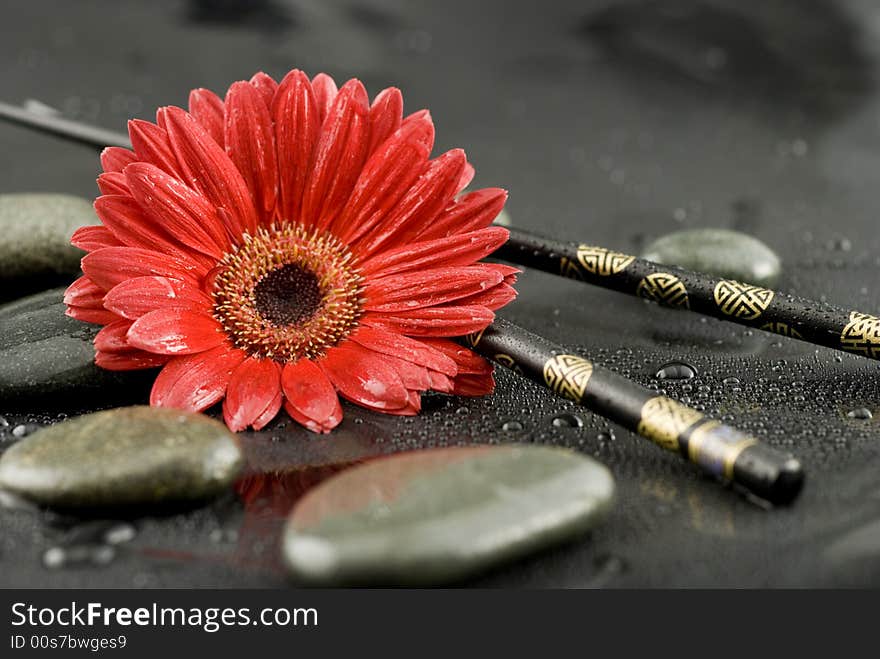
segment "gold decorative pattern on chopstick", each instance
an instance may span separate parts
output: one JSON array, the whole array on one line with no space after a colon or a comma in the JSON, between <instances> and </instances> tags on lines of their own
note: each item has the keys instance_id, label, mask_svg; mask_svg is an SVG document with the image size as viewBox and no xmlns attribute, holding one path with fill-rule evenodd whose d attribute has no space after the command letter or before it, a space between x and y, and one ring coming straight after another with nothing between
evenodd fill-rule
<instances>
[{"instance_id":1,"label":"gold decorative pattern on chopstick","mask_svg":"<svg viewBox=\"0 0 880 659\"><path fill-rule=\"evenodd\" d=\"M493 355L493 360L503 366L519 374L524 374L522 369L512 356L505 353L498 353Z\"/></svg>"},{"instance_id":2,"label":"gold decorative pattern on chopstick","mask_svg":"<svg viewBox=\"0 0 880 659\"><path fill-rule=\"evenodd\" d=\"M720 310L726 315L746 320L755 320L769 307L774 295L772 290L731 280L720 280L716 285L714 291L714 300Z\"/></svg>"},{"instance_id":3,"label":"gold decorative pattern on chopstick","mask_svg":"<svg viewBox=\"0 0 880 659\"><path fill-rule=\"evenodd\" d=\"M665 306L689 309L689 303L688 292L683 282L673 274L660 272L651 274L643 278L637 286L637 295L643 298L651 300Z\"/></svg>"},{"instance_id":4,"label":"gold decorative pattern on chopstick","mask_svg":"<svg viewBox=\"0 0 880 659\"><path fill-rule=\"evenodd\" d=\"M486 328L469 334L465 338L468 345L473 348L478 345L482 338Z\"/></svg>"},{"instance_id":5,"label":"gold decorative pattern on chopstick","mask_svg":"<svg viewBox=\"0 0 880 659\"><path fill-rule=\"evenodd\" d=\"M580 403L586 391L587 385L593 372L593 365L588 361L576 355L563 354L554 356L544 364L543 374L546 385L557 394Z\"/></svg>"},{"instance_id":6,"label":"gold decorative pattern on chopstick","mask_svg":"<svg viewBox=\"0 0 880 659\"><path fill-rule=\"evenodd\" d=\"M662 447L671 450L679 450L679 436L688 428L705 417L699 412L665 396L658 396L648 400L643 406L641 412L641 419L637 427L637 433L653 441Z\"/></svg>"},{"instance_id":7,"label":"gold decorative pattern on chopstick","mask_svg":"<svg viewBox=\"0 0 880 659\"><path fill-rule=\"evenodd\" d=\"M845 350L874 358L880 358L880 318L874 316L853 311L849 317L849 321L842 331L840 338L841 347Z\"/></svg>"},{"instance_id":8,"label":"gold decorative pattern on chopstick","mask_svg":"<svg viewBox=\"0 0 880 659\"><path fill-rule=\"evenodd\" d=\"M770 322L766 323L759 328L762 330L772 332L776 334L789 337L803 340L804 337L787 323L779 321L775 322Z\"/></svg>"},{"instance_id":9,"label":"gold decorative pattern on chopstick","mask_svg":"<svg viewBox=\"0 0 880 659\"><path fill-rule=\"evenodd\" d=\"M635 257L603 248L580 244L577 251L577 258L580 265L587 273L602 276L607 276L620 273L634 261Z\"/></svg>"}]
</instances>

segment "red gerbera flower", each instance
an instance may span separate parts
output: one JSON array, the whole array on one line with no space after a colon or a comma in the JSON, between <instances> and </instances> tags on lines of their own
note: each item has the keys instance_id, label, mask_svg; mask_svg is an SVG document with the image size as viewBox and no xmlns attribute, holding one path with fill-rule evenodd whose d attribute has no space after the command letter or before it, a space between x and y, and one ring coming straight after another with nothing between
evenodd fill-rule
<instances>
[{"instance_id":1,"label":"red gerbera flower","mask_svg":"<svg viewBox=\"0 0 880 659\"><path fill-rule=\"evenodd\" d=\"M385 89L370 103L361 82L351 79L340 89L323 73L311 80L295 69L279 84L263 73L231 85L224 100L204 88L191 92L188 112L176 107L159 108L155 124L135 119L128 124L133 150L111 147L103 151L96 212L104 225L77 230L72 243L89 252L82 260L83 275L65 295L69 316L104 326L95 339L97 365L122 371L162 366L152 389L151 404L201 411L223 399L224 418L232 430L264 427L283 406L293 418L315 432L327 432L342 420L338 395L368 408L402 416L419 412L421 391L432 390L477 396L493 391L492 366L447 338L484 329L494 318L493 312L514 299L515 268L478 262L508 239L506 229L489 226L505 203L505 190L485 189L458 196L475 173L459 148L429 160L435 131L427 110L402 118L402 97L398 89Z\"/></svg>"}]
</instances>

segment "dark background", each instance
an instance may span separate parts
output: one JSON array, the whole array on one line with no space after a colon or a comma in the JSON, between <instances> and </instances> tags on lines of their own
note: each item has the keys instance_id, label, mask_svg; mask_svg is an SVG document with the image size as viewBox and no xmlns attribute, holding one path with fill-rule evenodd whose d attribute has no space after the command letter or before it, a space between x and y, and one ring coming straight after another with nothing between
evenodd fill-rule
<instances>
[{"instance_id":1,"label":"dark background","mask_svg":"<svg viewBox=\"0 0 880 659\"><path fill-rule=\"evenodd\" d=\"M729 0L530 2L460 2L276 0L5 2L0 12L0 98L13 104L36 98L73 118L119 130L130 115L149 118L159 105L185 105L189 88L203 86L219 91L261 69L278 78L291 68L361 79L372 94L391 84L403 89L407 112L429 106L437 127L437 152L462 145L477 168L476 185L509 188L508 210L514 225L631 252L673 229L708 226L732 228L756 235L779 253L785 267L780 289L875 313L880 307L880 247L875 227L880 187L880 7L873 1ZM528 587L659 586L875 586L880 584L880 390L876 363L575 284L536 272L526 272L507 317L797 454L808 472L808 486L790 509L768 510L701 476L678 458L507 373L499 373L499 391L483 401L427 397L424 414L413 420L384 417L346 406L346 421L330 436L318 438L281 419L264 432L243 435L254 476L231 495L201 509L147 514L129 520L136 537L107 554L91 551L112 520L85 520L12 506L0 511L0 584L7 586L281 586L289 583L278 563L278 526L298 493L348 462L387 451L455 443L525 441L573 446L607 464L619 482L619 500L608 522L581 541L498 570L471 585ZM95 150L0 123L0 192L67 192L93 198L99 162ZM61 412L35 405L0 410L11 423L41 424L82 410L54 401ZM684 360L699 371L693 381L658 381L653 374L669 360ZM65 547L72 565L57 570L44 567L46 550ZM583 427L556 427L551 420L561 412L577 412ZM849 418L847 412L865 406L875 419ZM85 409L110 405L91 400Z\"/></svg>"}]
</instances>

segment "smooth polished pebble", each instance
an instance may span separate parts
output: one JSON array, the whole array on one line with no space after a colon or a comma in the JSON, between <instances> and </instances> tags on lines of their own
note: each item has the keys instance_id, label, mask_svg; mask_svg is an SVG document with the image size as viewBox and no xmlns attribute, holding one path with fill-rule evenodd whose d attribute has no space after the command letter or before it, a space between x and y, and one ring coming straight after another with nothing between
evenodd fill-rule
<instances>
[{"instance_id":1,"label":"smooth polished pebble","mask_svg":"<svg viewBox=\"0 0 880 659\"><path fill-rule=\"evenodd\" d=\"M614 482L608 470L593 459L563 448L511 445L432 449L400 454L375 460L339 473L306 494L295 507L287 523L283 539L283 554L291 572L298 581L318 585L430 585L460 579L526 554L578 537L598 524L613 504Z\"/></svg>"},{"instance_id":2,"label":"smooth polished pebble","mask_svg":"<svg viewBox=\"0 0 880 659\"><path fill-rule=\"evenodd\" d=\"M108 410L85 415L41 429L9 448L0 458L0 488L41 504L63 507L112 507L128 505L203 500L226 491L242 469L244 461L237 437L221 423L204 415L169 409L135 406Z\"/></svg>"},{"instance_id":3,"label":"smooth polished pebble","mask_svg":"<svg viewBox=\"0 0 880 659\"><path fill-rule=\"evenodd\" d=\"M732 279L760 286L773 286L778 280L782 269L779 257L765 243L750 235L726 229L700 228L675 232L659 238L646 247L641 256L648 260L667 265L674 265L690 270L707 273L721 278Z\"/></svg>"}]
</instances>

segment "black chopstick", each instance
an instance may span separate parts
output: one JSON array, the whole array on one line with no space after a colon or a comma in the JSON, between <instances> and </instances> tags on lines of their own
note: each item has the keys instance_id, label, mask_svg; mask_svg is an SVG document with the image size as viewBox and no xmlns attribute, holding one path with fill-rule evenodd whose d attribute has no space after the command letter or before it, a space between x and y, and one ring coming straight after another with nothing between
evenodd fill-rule
<instances>
[{"instance_id":1,"label":"black chopstick","mask_svg":"<svg viewBox=\"0 0 880 659\"><path fill-rule=\"evenodd\" d=\"M803 485L804 471L796 459L763 443L757 438L710 418L695 410L589 361L502 318L497 318L486 330L459 340L479 354L532 380L610 420L614 421L668 450L677 452L709 474L721 480L737 484L755 496L775 504L789 503L797 496Z\"/></svg>"},{"instance_id":2,"label":"black chopstick","mask_svg":"<svg viewBox=\"0 0 880 659\"><path fill-rule=\"evenodd\" d=\"M803 341L865 356L880 360L880 318L873 315L741 282L653 262L602 247L551 239L517 229L510 229L510 238L492 257L647 299L672 308L685 309Z\"/></svg>"}]
</instances>

